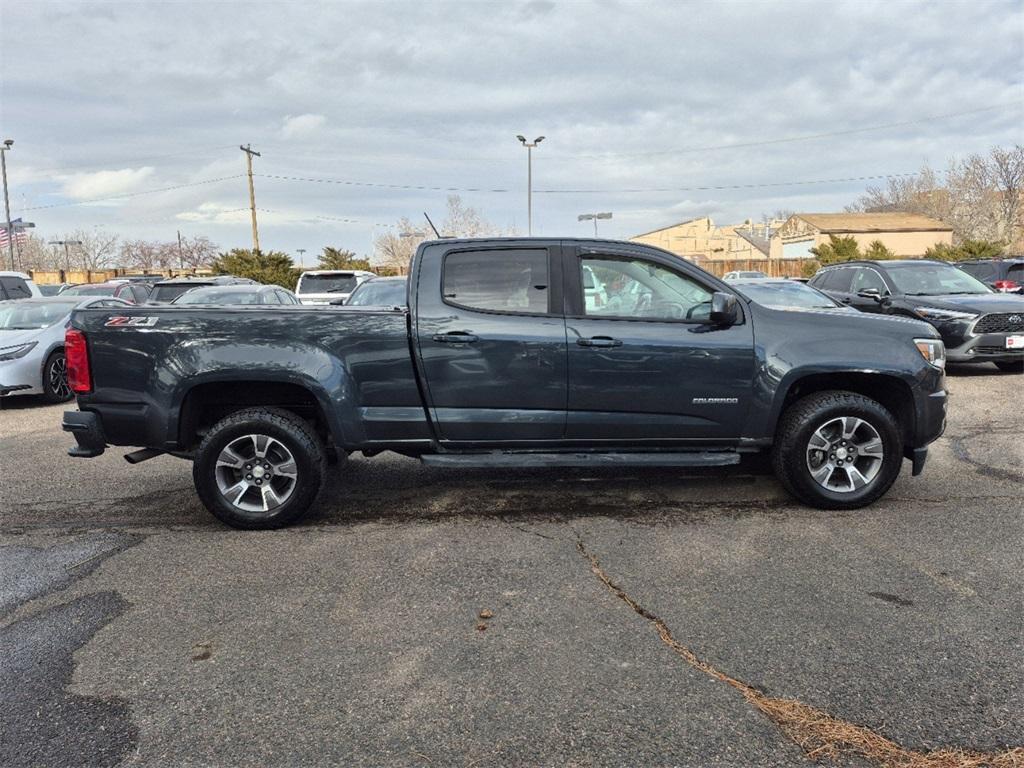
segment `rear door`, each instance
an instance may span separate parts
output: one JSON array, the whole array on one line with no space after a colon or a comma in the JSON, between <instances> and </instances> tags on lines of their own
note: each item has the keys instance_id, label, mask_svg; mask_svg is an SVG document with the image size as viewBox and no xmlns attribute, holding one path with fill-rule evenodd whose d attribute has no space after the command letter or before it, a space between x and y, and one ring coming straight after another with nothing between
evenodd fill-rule
<instances>
[{"instance_id":1,"label":"rear door","mask_svg":"<svg viewBox=\"0 0 1024 768\"><path fill-rule=\"evenodd\" d=\"M814 282L814 287L825 292L834 299L844 304L851 304L850 290L852 279L852 269L848 267L834 267L822 273L820 282Z\"/></svg>"},{"instance_id":2,"label":"rear door","mask_svg":"<svg viewBox=\"0 0 1024 768\"><path fill-rule=\"evenodd\" d=\"M561 310L561 267L558 257L559 248L526 242L490 245L468 243L427 248L420 257L415 297L415 335L428 402L440 439L447 441L491 444L558 441L562 439L565 427L567 376L565 319Z\"/></svg>"},{"instance_id":3,"label":"rear door","mask_svg":"<svg viewBox=\"0 0 1024 768\"><path fill-rule=\"evenodd\" d=\"M621 443L645 441L680 442L732 441L739 437L750 405L754 364L753 336L749 313L735 326L719 327L707 323L712 292L722 289L706 275L670 257L651 252L597 245L567 248L564 258L569 372L567 439ZM587 272L593 274L607 298L600 307L584 299Z\"/></svg>"}]
</instances>

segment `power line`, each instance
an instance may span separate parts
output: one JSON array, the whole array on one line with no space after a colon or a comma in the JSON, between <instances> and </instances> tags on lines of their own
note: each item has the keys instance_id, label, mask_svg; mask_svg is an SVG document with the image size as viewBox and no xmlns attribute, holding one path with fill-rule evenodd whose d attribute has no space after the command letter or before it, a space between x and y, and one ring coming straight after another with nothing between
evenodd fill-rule
<instances>
[{"instance_id":1,"label":"power line","mask_svg":"<svg viewBox=\"0 0 1024 768\"><path fill-rule=\"evenodd\" d=\"M922 117L910 120L821 133L737 143L636 152L612 152L597 154L569 155L551 155L550 160L603 159L639 157L648 157L755 147L828 138L881 130L912 125L1002 109L1011 106L1019 106L1019 103L1004 103L975 109Z\"/></svg>"},{"instance_id":2,"label":"power line","mask_svg":"<svg viewBox=\"0 0 1024 768\"><path fill-rule=\"evenodd\" d=\"M27 211L68 207L128 198L171 191L216 183L243 177L247 174L235 174L235 175L170 186L162 188L114 195L104 197L78 201L22 208L21 211Z\"/></svg>"},{"instance_id":3,"label":"power line","mask_svg":"<svg viewBox=\"0 0 1024 768\"><path fill-rule=\"evenodd\" d=\"M643 193L659 193L745 189L797 186L858 181L879 180L894 178L912 177L920 174L916 173L882 174L840 178L775 182L722 185L711 185L684 187L638 188L616 189L548 189L534 190L534 194L600 194L609 195Z\"/></svg>"},{"instance_id":4,"label":"power line","mask_svg":"<svg viewBox=\"0 0 1024 768\"><path fill-rule=\"evenodd\" d=\"M268 174L254 174L263 178L292 181L346 185L352 186L423 191L474 192L507 193L509 189L499 188L490 189L475 187L449 187L422 185L369 182L337 179L291 176Z\"/></svg>"}]
</instances>

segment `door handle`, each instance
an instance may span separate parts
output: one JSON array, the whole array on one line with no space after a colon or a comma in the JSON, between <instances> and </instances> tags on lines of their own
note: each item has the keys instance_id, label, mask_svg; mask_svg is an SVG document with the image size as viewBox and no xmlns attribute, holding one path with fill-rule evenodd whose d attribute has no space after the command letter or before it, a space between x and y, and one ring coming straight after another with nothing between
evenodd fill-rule
<instances>
[{"instance_id":1,"label":"door handle","mask_svg":"<svg viewBox=\"0 0 1024 768\"><path fill-rule=\"evenodd\" d=\"M842 297L844 298L840 299L841 303L845 304L849 304L852 303L852 297Z\"/></svg>"},{"instance_id":2,"label":"door handle","mask_svg":"<svg viewBox=\"0 0 1024 768\"><path fill-rule=\"evenodd\" d=\"M462 331L452 331L442 334L435 334L431 337L435 342L448 343L470 343L478 341L478 336L468 332Z\"/></svg>"},{"instance_id":3,"label":"door handle","mask_svg":"<svg viewBox=\"0 0 1024 768\"><path fill-rule=\"evenodd\" d=\"M590 347L615 347L622 346L623 342L620 340L605 336L597 336L589 338L577 338L576 342L579 346Z\"/></svg>"}]
</instances>

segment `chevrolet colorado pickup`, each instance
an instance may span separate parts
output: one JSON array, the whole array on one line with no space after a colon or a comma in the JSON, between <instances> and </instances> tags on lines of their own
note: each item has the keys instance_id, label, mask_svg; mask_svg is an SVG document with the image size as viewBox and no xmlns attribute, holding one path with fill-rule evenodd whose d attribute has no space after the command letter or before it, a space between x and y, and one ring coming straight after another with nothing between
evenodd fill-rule
<instances>
[{"instance_id":1,"label":"chevrolet colorado pickup","mask_svg":"<svg viewBox=\"0 0 1024 768\"><path fill-rule=\"evenodd\" d=\"M888 491L907 457L916 476L923 468L929 443L940 435L945 425L944 348L935 328L918 320L856 314L836 309L782 309L758 304L730 285L666 251L623 241L532 239L437 240L421 245L411 263L407 307L350 311L333 306L145 307L75 311L64 345L78 410L65 413L63 427L77 438L71 456L96 457L109 445L139 447L125 458L133 464L164 452L192 461L196 491L211 514L239 528L273 528L295 521L314 503L329 463L348 453L393 451L444 467L720 466L739 463L742 453L769 451L778 480L799 500L822 509L851 509L869 504ZM600 303L586 293L585 280L601 282Z\"/></svg>"}]
</instances>

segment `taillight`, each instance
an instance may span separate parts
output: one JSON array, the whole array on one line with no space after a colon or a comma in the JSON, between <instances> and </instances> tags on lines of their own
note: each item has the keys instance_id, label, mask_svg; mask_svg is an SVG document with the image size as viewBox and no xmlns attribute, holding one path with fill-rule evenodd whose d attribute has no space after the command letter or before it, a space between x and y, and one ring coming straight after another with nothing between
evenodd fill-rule
<instances>
[{"instance_id":1,"label":"taillight","mask_svg":"<svg viewBox=\"0 0 1024 768\"><path fill-rule=\"evenodd\" d=\"M1019 285L1016 281L1010 280L996 280L993 284L996 289L1001 292L1010 292L1018 289Z\"/></svg>"},{"instance_id":2,"label":"taillight","mask_svg":"<svg viewBox=\"0 0 1024 768\"><path fill-rule=\"evenodd\" d=\"M68 382L71 390L77 393L88 393L92 388L88 349L85 334L77 329L67 329L65 337L65 353Z\"/></svg>"}]
</instances>

